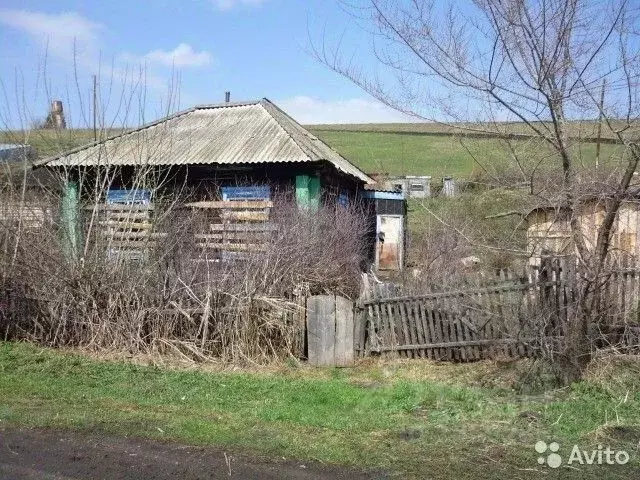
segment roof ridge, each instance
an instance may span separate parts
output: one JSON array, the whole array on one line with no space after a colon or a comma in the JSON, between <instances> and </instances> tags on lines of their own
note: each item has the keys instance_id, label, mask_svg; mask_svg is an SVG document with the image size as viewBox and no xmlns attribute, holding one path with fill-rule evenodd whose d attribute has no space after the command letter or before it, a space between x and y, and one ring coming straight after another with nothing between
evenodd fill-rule
<instances>
[{"instance_id":1,"label":"roof ridge","mask_svg":"<svg viewBox=\"0 0 640 480\"><path fill-rule=\"evenodd\" d=\"M318 150L316 146L307 147L303 146L296 140L295 135L301 133L307 136L312 140L320 142L334 154L336 155L356 171L368 179L367 183L374 180L358 167L352 163L333 148L325 142L314 135L287 113L266 97L259 103L284 131L288 134L290 138L301 150L305 155L311 159L315 156L322 157L322 152ZM275 117L269 108L273 108L291 122L299 127L300 132L292 132ZM333 162L328 158L324 158L325 161Z\"/></svg>"},{"instance_id":2,"label":"roof ridge","mask_svg":"<svg viewBox=\"0 0 640 480\"><path fill-rule=\"evenodd\" d=\"M294 137L291 131L284 126L266 107L275 107L278 111L282 113L295 122L295 120L279 108L272 102L268 98L264 97L260 102L260 104L265 110L269 115L284 132L288 135L291 140L301 151L304 154L311 160L312 158L307 149L302 146Z\"/></svg>"},{"instance_id":3,"label":"roof ridge","mask_svg":"<svg viewBox=\"0 0 640 480\"><path fill-rule=\"evenodd\" d=\"M224 102L208 104L200 104L193 107L194 110L203 109L221 108L228 107L237 107L242 106L257 105L261 103L263 99L257 100L251 100L232 102Z\"/></svg>"}]
</instances>

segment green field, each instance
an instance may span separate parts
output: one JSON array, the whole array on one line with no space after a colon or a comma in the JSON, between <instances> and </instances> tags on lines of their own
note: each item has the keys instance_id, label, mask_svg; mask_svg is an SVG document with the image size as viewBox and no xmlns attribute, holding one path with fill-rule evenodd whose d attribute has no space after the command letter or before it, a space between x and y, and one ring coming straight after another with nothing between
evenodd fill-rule
<instances>
[{"instance_id":1,"label":"green field","mask_svg":"<svg viewBox=\"0 0 640 480\"><path fill-rule=\"evenodd\" d=\"M584 381L565 388L557 388L551 373L532 361L503 363L441 364L425 360L409 361L369 362L347 369L312 369L292 362L262 370L231 372L170 369L118 361L108 362L24 344L0 343L0 426L57 427L174 440L191 444L229 447L268 457L283 457L382 470L410 478L451 479L611 479L638 478L640 463L636 449L640 436L640 365L636 359L605 360L591 367ZM632 461L624 466L570 466L554 471L538 464L533 445L539 440L559 442L566 459L573 443L588 451L602 444L629 451Z\"/></svg>"},{"instance_id":2,"label":"green field","mask_svg":"<svg viewBox=\"0 0 640 480\"><path fill-rule=\"evenodd\" d=\"M486 123L456 123L448 125L431 122L416 122L412 123L357 124L319 124L305 126L311 130L350 131L366 132L411 133L426 135L451 134L461 135L470 134L493 136L497 135L525 135L529 137L532 133L532 129L522 122ZM597 137L598 122L591 120L571 121L565 124L568 136L577 139L593 139ZM606 139L616 138L615 134L604 123L601 133L601 138ZM634 124L631 128L624 129L623 134L628 137L637 136L640 127ZM532 122L541 130L554 128L550 123ZM625 122L613 120L611 125L619 131L625 127Z\"/></svg>"},{"instance_id":3,"label":"green field","mask_svg":"<svg viewBox=\"0 0 640 480\"><path fill-rule=\"evenodd\" d=\"M508 168L515 168L515 162L509 160L509 154L504 141L494 139L472 138L446 135L427 135L404 133L386 133L383 126L370 125L369 129L380 128L379 132L351 130L352 126L346 126L341 130L338 125L332 129L323 129L310 127L312 132L367 173L375 173L405 175L429 175L435 178L450 175L459 178L468 178L485 169L496 171ZM539 142L519 140L511 143L529 166L540 159L549 169L560 164L545 146L540 146ZM582 156L581 166L589 167L594 164L596 153L596 143L583 143L575 146ZM621 147L617 145L603 144L601 154L602 164L610 164L619 161Z\"/></svg>"},{"instance_id":4,"label":"green field","mask_svg":"<svg viewBox=\"0 0 640 480\"><path fill-rule=\"evenodd\" d=\"M515 167L504 141L493 138L482 138L459 136L438 133L447 133L446 129L428 124L370 124L366 125L319 125L306 127L312 132L367 173L410 175L431 175L435 179L449 174L459 178L470 178L486 169L495 171ZM0 132L0 143L26 143L36 148L40 158L51 156L93 141L93 131L86 130L36 130L21 132ZM536 141L517 140L512 142L519 154L531 165L543 157L546 165L552 166L558 164L547 148ZM582 155L582 163L588 167L593 165L595 157L595 142L583 142L575 145ZM603 164L619 161L620 146L603 143L601 156ZM102 138L115 134L116 130L99 132ZM517 132L523 129L522 125L512 124L509 129Z\"/></svg>"},{"instance_id":5,"label":"green field","mask_svg":"<svg viewBox=\"0 0 640 480\"><path fill-rule=\"evenodd\" d=\"M77 147L94 141L94 134L92 129L73 129L63 130L43 129L41 130L15 131L0 131L0 143L19 144L26 144L31 146L36 149L39 158L45 158L49 156L60 154ZM104 130L98 132L99 138L105 138L118 132L118 130Z\"/></svg>"}]
</instances>

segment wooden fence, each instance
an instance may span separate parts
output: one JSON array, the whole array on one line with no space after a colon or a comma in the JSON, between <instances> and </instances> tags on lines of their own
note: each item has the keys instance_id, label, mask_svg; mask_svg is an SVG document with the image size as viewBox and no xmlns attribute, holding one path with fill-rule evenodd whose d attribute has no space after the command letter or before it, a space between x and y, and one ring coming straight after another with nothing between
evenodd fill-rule
<instances>
[{"instance_id":1,"label":"wooden fence","mask_svg":"<svg viewBox=\"0 0 640 480\"><path fill-rule=\"evenodd\" d=\"M477 288L408 296L366 299L356 303L355 346L357 356L380 355L395 355L405 358L425 358L454 361L471 361L485 358L535 356L544 349L561 350L568 323L573 317L576 303L576 285L558 270L546 276L546 281L528 281L524 279L494 283ZM598 334L593 346L602 347L609 343L634 348L640 347L640 324L638 320L638 302L640 298L640 270L621 270L612 275L605 287L605 324L592 324L591 331Z\"/></svg>"},{"instance_id":2,"label":"wooden fence","mask_svg":"<svg viewBox=\"0 0 640 480\"><path fill-rule=\"evenodd\" d=\"M197 212L203 216L202 231L192 232L195 248L194 257L212 261L241 259L250 253L264 251L266 244L277 229L276 225L270 221L270 212L274 203L266 200L233 200L229 201L203 201L184 204L185 216ZM144 258L150 250L156 247L159 241L167 238L168 233L157 230L163 228L153 216L162 216L154 212L154 204L126 204L98 204L85 207L83 219L85 231L96 224L100 229L99 235L109 255L113 257L133 259Z\"/></svg>"}]
</instances>

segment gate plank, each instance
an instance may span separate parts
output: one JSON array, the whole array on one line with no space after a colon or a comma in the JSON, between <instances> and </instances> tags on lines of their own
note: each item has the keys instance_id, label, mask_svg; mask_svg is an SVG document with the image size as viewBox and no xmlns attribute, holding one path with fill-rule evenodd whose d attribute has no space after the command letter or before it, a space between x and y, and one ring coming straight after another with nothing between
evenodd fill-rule
<instances>
[{"instance_id":1,"label":"gate plank","mask_svg":"<svg viewBox=\"0 0 640 480\"><path fill-rule=\"evenodd\" d=\"M311 365L320 366L330 366L334 365L335 349L335 296L331 295L320 295L309 297L307 303L308 360Z\"/></svg>"},{"instance_id":2,"label":"gate plank","mask_svg":"<svg viewBox=\"0 0 640 480\"><path fill-rule=\"evenodd\" d=\"M343 297L335 296L335 331L334 362L336 366L348 366L354 363L354 325L353 302Z\"/></svg>"}]
</instances>

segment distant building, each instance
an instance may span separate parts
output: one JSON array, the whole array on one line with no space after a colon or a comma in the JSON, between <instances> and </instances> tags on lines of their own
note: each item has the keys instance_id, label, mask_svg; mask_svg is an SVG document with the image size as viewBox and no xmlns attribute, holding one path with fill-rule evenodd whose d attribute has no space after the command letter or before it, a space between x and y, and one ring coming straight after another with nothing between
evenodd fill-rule
<instances>
[{"instance_id":1,"label":"distant building","mask_svg":"<svg viewBox=\"0 0 640 480\"><path fill-rule=\"evenodd\" d=\"M453 197L456 195L457 191L456 185L454 180L451 176L443 177L442 184L442 190L441 195L445 197Z\"/></svg>"},{"instance_id":2,"label":"distant building","mask_svg":"<svg viewBox=\"0 0 640 480\"><path fill-rule=\"evenodd\" d=\"M33 160L34 156L34 152L31 146L27 145L19 144L6 144L2 143L0 146L0 161L5 162L18 162L29 161Z\"/></svg>"},{"instance_id":3,"label":"distant building","mask_svg":"<svg viewBox=\"0 0 640 480\"><path fill-rule=\"evenodd\" d=\"M384 187L398 192L402 192L406 198L427 198L431 196L431 176L389 176L382 183Z\"/></svg>"},{"instance_id":4,"label":"distant building","mask_svg":"<svg viewBox=\"0 0 640 480\"><path fill-rule=\"evenodd\" d=\"M44 128L51 129L66 129L66 121L62 101L58 100L54 100L51 105L51 110L47 116L44 124Z\"/></svg>"}]
</instances>

